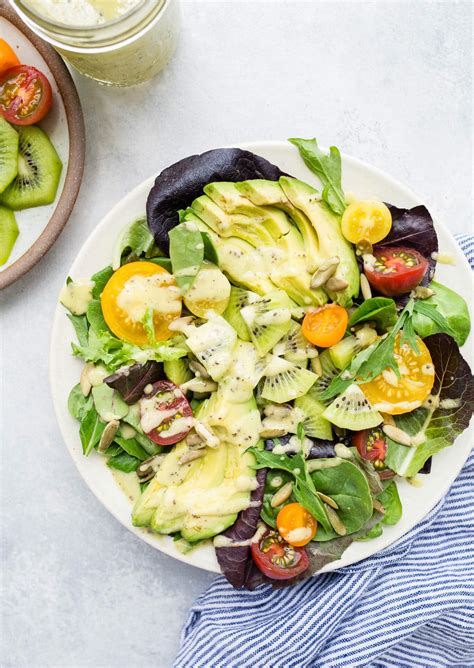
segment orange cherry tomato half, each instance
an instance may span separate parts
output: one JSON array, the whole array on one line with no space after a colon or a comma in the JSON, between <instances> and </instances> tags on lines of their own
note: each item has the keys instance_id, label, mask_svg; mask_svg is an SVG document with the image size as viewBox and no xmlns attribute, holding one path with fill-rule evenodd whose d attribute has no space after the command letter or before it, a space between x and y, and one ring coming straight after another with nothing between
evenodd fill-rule
<instances>
[{"instance_id":1,"label":"orange cherry tomato half","mask_svg":"<svg viewBox=\"0 0 474 668\"><path fill-rule=\"evenodd\" d=\"M317 522L309 512L299 503L290 503L283 507L278 513L276 522L279 533L285 541L294 547L302 547L311 541L316 534L317 528Z\"/></svg>"},{"instance_id":2,"label":"orange cherry tomato half","mask_svg":"<svg viewBox=\"0 0 474 668\"><path fill-rule=\"evenodd\" d=\"M20 64L18 57L8 43L4 40L0 38L0 76L7 70L11 68Z\"/></svg>"},{"instance_id":3,"label":"orange cherry tomato half","mask_svg":"<svg viewBox=\"0 0 474 668\"><path fill-rule=\"evenodd\" d=\"M52 102L52 91L48 80L45 75L34 67L23 65L19 65L6 70L0 77L0 112L6 120L13 124L24 126L34 124L43 119L50 109Z\"/></svg>"},{"instance_id":4,"label":"orange cherry tomato half","mask_svg":"<svg viewBox=\"0 0 474 668\"><path fill-rule=\"evenodd\" d=\"M342 307L335 304L328 304L313 311L308 312L305 316L302 325L302 332L306 339L316 346L326 348L338 343L344 337L348 322L348 312Z\"/></svg>"},{"instance_id":5,"label":"orange cherry tomato half","mask_svg":"<svg viewBox=\"0 0 474 668\"><path fill-rule=\"evenodd\" d=\"M149 340L143 321L148 310L153 311L153 319L155 340L164 340L172 336L172 332L168 329L169 324L181 314L181 296L173 276L163 268L151 262L139 261L125 264L115 271L105 286L101 296L101 305L105 321L113 333L120 339L139 345L146 345Z\"/></svg>"},{"instance_id":6,"label":"orange cherry tomato half","mask_svg":"<svg viewBox=\"0 0 474 668\"><path fill-rule=\"evenodd\" d=\"M359 386L375 410L385 413L395 415L410 412L421 406L431 392L435 378L435 370L429 350L425 344L420 338L416 339L418 354L405 343L400 346L400 335L397 335L394 348L394 354L400 374L399 379L393 370L389 369L385 370L371 381Z\"/></svg>"}]
</instances>

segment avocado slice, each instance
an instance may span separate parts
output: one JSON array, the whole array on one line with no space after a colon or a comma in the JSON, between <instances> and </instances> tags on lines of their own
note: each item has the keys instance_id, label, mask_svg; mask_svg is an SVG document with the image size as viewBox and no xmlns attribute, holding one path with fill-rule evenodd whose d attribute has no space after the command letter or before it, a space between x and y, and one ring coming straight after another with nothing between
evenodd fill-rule
<instances>
[{"instance_id":1,"label":"avocado slice","mask_svg":"<svg viewBox=\"0 0 474 668\"><path fill-rule=\"evenodd\" d=\"M340 263L336 271L335 276L347 282L349 287L339 292L327 292L333 301L344 306L350 306L353 298L359 293L359 272L355 254L351 244L343 237L340 227L340 218L333 213L320 201L317 191L309 185L291 177L281 177L279 182L285 194L293 205L307 216L316 230L320 249L319 258L324 259L338 255Z\"/></svg>"}]
</instances>

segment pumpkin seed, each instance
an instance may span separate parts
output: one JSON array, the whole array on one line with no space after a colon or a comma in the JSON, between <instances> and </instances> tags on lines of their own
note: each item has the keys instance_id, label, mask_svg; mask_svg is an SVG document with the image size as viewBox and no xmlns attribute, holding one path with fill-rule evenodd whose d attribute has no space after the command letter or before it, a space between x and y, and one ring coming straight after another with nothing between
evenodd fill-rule
<instances>
[{"instance_id":1,"label":"pumpkin seed","mask_svg":"<svg viewBox=\"0 0 474 668\"><path fill-rule=\"evenodd\" d=\"M337 255L328 259L321 264L312 276L310 284L311 289L316 289L320 287L325 284L328 279L335 273L340 262L340 259Z\"/></svg>"},{"instance_id":2,"label":"pumpkin seed","mask_svg":"<svg viewBox=\"0 0 474 668\"><path fill-rule=\"evenodd\" d=\"M394 441L400 444L407 446L412 446L413 442L412 438L408 433L397 427L392 425L384 424L382 428L384 433L390 438Z\"/></svg>"},{"instance_id":3,"label":"pumpkin seed","mask_svg":"<svg viewBox=\"0 0 474 668\"><path fill-rule=\"evenodd\" d=\"M347 529L341 520L336 512L331 506L326 503L324 503L325 508L328 519L331 525L334 530L338 535L343 536L347 534Z\"/></svg>"},{"instance_id":4,"label":"pumpkin seed","mask_svg":"<svg viewBox=\"0 0 474 668\"><path fill-rule=\"evenodd\" d=\"M361 274L360 277L360 282L361 292L364 299L364 300L368 300L372 297L372 293L370 285L368 280L365 275L366 274Z\"/></svg>"},{"instance_id":5,"label":"pumpkin seed","mask_svg":"<svg viewBox=\"0 0 474 668\"><path fill-rule=\"evenodd\" d=\"M320 499L326 504L330 506L336 510L340 509L339 508L338 504L329 496L325 494L318 491L317 494Z\"/></svg>"},{"instance_id":6,"label":"pumpkin seed","mask_svg":"<svg viewBox=\"0 0 474 668\"><path fill-rule=\"evenodd\" d=\"M112 443L117 432L120 424L119 420L113 419L107 423L106 427L102 433L98 446L98 452L105 452Z\"/></svg>"},{"instance_id":7,"label":"pumpkin seed","mask_svg":"<svg viewBox=\"0 0 474 668\"><path fill-rule=\"evenodd\" d=\"M293 488L292 482L288 482L275 493L272 497L270 504L272 508L276 508L287 500L291 496Z\"/></svg>"},{"instance_id":8,"label":"pumpkin seed","mask_svg":"<svg viewBox=\"0 0 474 668\"><path fill-rule=\"evenodd\" d=\"M182 465L186 464L203 457L205 453L203 449L199 450L190 450L187 452L179 459L178 464Z\"/></svg>"},{"instance_id":9,"label":"pumpkin seed","mask_svg":"<svg viewBox=\"0 0 474 668\"><path fill-rule=\"evenodd\" d=\"M348 282L343 279L333 276L328 279L324 285L325 288L330 291L337 292L345 290L349 286Z\"/></svg>"}]
</instances>

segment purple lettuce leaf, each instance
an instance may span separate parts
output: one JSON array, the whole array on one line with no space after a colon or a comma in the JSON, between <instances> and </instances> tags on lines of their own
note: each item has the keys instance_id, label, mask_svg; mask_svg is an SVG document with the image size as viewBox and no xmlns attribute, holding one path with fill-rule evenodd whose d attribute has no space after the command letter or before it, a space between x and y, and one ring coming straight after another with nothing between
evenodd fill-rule
<instances>
[{"instance_id":1,"label":"purple lettuce leaf","mask_svg":"<svg viewBox=\"0 0 474 668\"><path fill-rule=\"evenodd\" d=\"M105 378L104 382L111 387L117 390L127 404L131 405L137 402L141 397L146 386L164 378L163 364L152 360L142 364L136 364L123 368L111 375Z\"/></svg>"},{"instance_id":2,"label":"purple lettuce leaf","mask_svg":"<svg viewBox=\"0 0 474 668\"><path fill-rule=\"evenodd\" d=\"M205 185L214 181L229 181L236 182L252 179L278 180L284 173L277 167L265 159L250 152L236 148L221 148L208 151L200 155L189 156L163 170L157 177L148 197L146 208L148 224L158 246L164 252L169 253L169 231L179 223L178 211L190 205L195 198L202 194Z\"/></svg>"},{"instance_id":3,"label":"purple lettuce leaf","mask_svg":"<svg viewBox=\"0 0 474 668\"><path fill-rule=\"evenodd\" d=\"M237 542L250 540L257 530L264 493L266 474L266 469L259 469L256 475L258 486L251 495L252 506L240 512L236 522L222 534L232 540ZM245 587L248 576L253 564L250 546L232 547L219 547L215 549L218 562L223 574L233 587L239 589Z\"/></svg>"}]
</instances>

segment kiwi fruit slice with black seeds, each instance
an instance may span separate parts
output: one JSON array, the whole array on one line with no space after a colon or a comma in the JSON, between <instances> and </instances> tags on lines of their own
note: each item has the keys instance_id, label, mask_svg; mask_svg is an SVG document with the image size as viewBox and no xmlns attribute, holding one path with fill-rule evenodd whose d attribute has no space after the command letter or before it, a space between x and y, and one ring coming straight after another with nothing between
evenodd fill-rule
<instances>
[{"instance_id":1,"label":"kiwi fruit slice with black seeds","mask_svg":"<svg viewBox=\"0 0 474 668\"><path fill-rule=\"evenodd\" d=\"M18 171L18 149L19 139L18 134L14 128L0 115L0 193L2 193L15 177Z\"/></svg>"},{"instance_id":2,"label":"kiwi fruit slice with black seeds","mask_svg":"<svg viewBox=\"0 0 474 668\"><path fill-rule=\"evenodd\" d=\"M296 399L294 403L295 408L299 408L304 413L305 417L303 421L303 425L306 436L330 441L333 437L331 423L322 415L326 408L324 404L313 397L309 395L304 395Z\"/></svg>"},{"instance_id":3,"label":"kiwi fruit slice with black seeds","mask_svg":"<svg viewBox=\"0 0 474 668\"><path fill-rule=\"evenodd\" d=\"M274 291L253 301L243 308L240 313L247 326L251 340L260 356L263 356L270 351L281 338L289 331L291 324L291 313L288 307L287 294L280 291Z\"/></svg>"},{"instance_id":4,"label":"kiwi fruit slice with black seeds","mask_svg":"<svg viewBox=\"0 0 474 668\"><path fill-rule=\"evenodd\" d=\"M328 387L334 377L340 373L333 363L328 348L321 353L319 355L318 359L320 363L322 371L314 384L311 388L310 393L312 397L323 403L330 403L322 400L321 395Z\"/></svg>"},{"instance_id":5,"label":"kiwi fruit slice with black seeds","mask_svg":"<svg viewBox=\"0 0 474 668\"><path fill-rule=\"evenodd\" d=\"M260 396L276 403L285 403L306 394L317 378L315 374L307 369L303 369L282 358L271 355L264 373L264 380Z\"/></svg>"},{"instance_id":6,"label":"kiwi fruit slice with black seeds","mask_svg":"<svg viewBox=\"0 0 474 668\"><path fill-rule=\"evenodd\" d=\"M383 420L381 414L373 408L358 385L352 383L343 393L334 399L330 405L324 411L323 416L333 424L339 427L355 431L372 428L380 424Z\"/></svg>"},{"instance_id":7,"label":"kiwi fruit slice with black seeds","mask_svg":"<svg viewBox=\"0 0 474 668\"><path fill-rule=\"evenodd\" d=\"M248 328L240 312L243 308L249 304L252 299L259 299L258 295L244 289L232 286L228 304L223 314L223 316L227 321L235 330L240 340L246 341L250 341L250 336Z\"/></svg>"},{"instance_id":8,"label":"kiwi fruit slice with black seeds","mask_svg":"<svg viewBox=\"0 0 474 668\"><path fill-rule=\"evenodd\" d=\"M37 126L27 126L19 128L18 174L0 196L0 203L14 210L19 210L53 203L57 191L62 168L62 163L55 149L46 133Z\"/></svg>"},{"instance_id":9,"label":"kiwi fruit slice with black seeds","mask_svg":"<svg viewBox=\"0 0 474 668\"><path fill-rule=\"evenodd\" d=\"M5 207L0 206L0 266L6 263L10 255L19 233L18 226L13 212Z\"/></svg>"}]
</instances>

